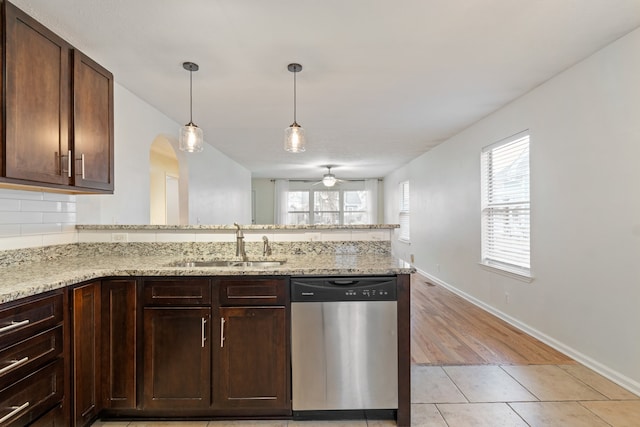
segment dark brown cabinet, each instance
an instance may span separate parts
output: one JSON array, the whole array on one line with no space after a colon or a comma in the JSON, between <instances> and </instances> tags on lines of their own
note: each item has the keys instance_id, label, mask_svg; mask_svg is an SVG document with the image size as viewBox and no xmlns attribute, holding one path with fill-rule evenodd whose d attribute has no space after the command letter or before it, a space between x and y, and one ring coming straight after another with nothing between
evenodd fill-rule
<instances>
[{"instance_id":1,"label":"dark brown cabinet","mask_svg":"<svg viewBox=\"0 0 640 427\"><path fill-rule=\"evenodd\" d=\"M114 186L113 119L113 77L111 73L77 50L73 50L73 132L74 186L93 189L113 191Z\"/></svg>"},{"instance_id":2,"label":"dark brown cabinet","mask_svg":"<svg viewBox=\"0 0 640 427\"><path fill-rule=\"evenodd\" d=\"M42 416L54 407L61 407L64 399L63 318L63 292L57 291L52 293L9 303L0 307L0 426L23 426ZM56 416L51 415L61 427L65 421L60 408Z\"/></svg>"},{"instance_id":3,"label":"dark brown cabinet","mask_svg":"<svg viewBox=\"0 0 640 427\"><path fill-rule=\"evenodd\" d=\"M63 405L59 404L40 418L30 425L30 427L65 427L66 425L64 414Z\"/></svg>"},{"instance_id":4,"label":"dark brown cabinet","mask_svg":"<svg viewBox=\"0 0 640 427\"><path fill-rule=\"evenodd\" d=\"M72 313L71 317L72 339L72 358L71 363L72 379L72 426L85 426L96 417L101 409L100 395L101 363L101 342L100 338L101 330L101 282L93 282L75 288L71 290Z\"/></svg>"},{"instance_id":5,"label":"dark brown cabinet","mask_svg":"<svg viewBox=\"0 0 640 427\"><path fill-rule=\"evenodd\" d=\"M222 307L219 311L221 322L221 330L220 341L214 368L214 407L218 409L243 409L264 410L273 415L282 413L286 414L289 408L287 385L288 375L286 361L286 324L285 307Z\"/></svg>"},{"instance_id":6,"label":"dark brown cabinet","mask_svg":"<svg viewBox=\"0 0 640 427\"><path fill-rule=\"evenodd\" d=\"M2 153L5 165L3 176L32 182L70 185L70 176L68 155L70 148L70 95L71 91L70 66L70 45L10 3L4 1L4 29L6 40L4 47L5 104L3 109L5 114L4 126L5 138Z\"/></svg>"},{"instance_id":7,"label":"dark brown cabinet","mask_svg":"<svg viewBox=\"0 0 640 427\"><path fill-rule=\"evenodd\" d=\"M136 395L137 383L136 379L137 375L136 347L138 340L138 335L137 284L136 280L104 280L102 284L101 294L102 326L102 363L102 379L101 384L103 408L108 409L131 409L136 408L137 402Z\"/></svg>"},{"instance_id":8,"label":"dark brown cabinet","mask_svg":"<svg viewBox=\"0 0 640 427\"><path fill-rule=\"evenodd\" d=\"M209 408L211 403L211 365L210 320L211 312L210 283L208 279L170 279L166 280L145 280L143 284L144 305L143 368L143 410L180 411Z\"/></svg>"},{"instance_id":9,"label":"dark brown cabinet","mask_svg":"<svg viewBox=\"0 0 640 427\"><path fill-rule=\"evenodd\" d=\"M9 2L1 1L2 17L0 21L4 35L2 47L3 60L2 108L4 115L0 125L4 134L0 151L0 159L3 166L0 176L0 182L9 185L25 185L41 187L53 187L75 193L113 193L113 75L84 55L58 36Z\"/></svg>"},{"instance_id":10,"label":"dark brown cabinet","mask_svg":"<svg viewBox=\"0 0 640 427\"><path fill-rule=\"evenodd\" d=\"M217 331L219 336L214 347L213 408L227 410L228 414L283 415L290 415L288 315L286 304L287 285L285 279L260 278L244 279L223 279L218 283L220 305L229 305L217 308Z\"/></svg>"}]
</instances>

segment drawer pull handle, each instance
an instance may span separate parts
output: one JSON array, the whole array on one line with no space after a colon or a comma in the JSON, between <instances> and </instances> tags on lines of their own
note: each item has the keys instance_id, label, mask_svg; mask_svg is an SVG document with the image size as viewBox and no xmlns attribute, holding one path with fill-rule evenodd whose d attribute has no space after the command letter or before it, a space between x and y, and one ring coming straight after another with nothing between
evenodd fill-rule
<instances>
[{"instance_id":1,"label":"drawer pull handle","mask_svg":"<svg viewBox=\"0 0 640 427\"><path fill-rule=\"evenodd\" d=\"M221 326L220 343L220 347L223 348L224 348L224 342L225 338L224 335L224 331L225 319L223 318L221 318Z\"/></svg>"},{"instance_id":2,"label":"drawer pull handle","mask_svg":"<svg viewBox=\"0 0 640 427\"><path fill-rule=\"evenodd\" d=\"M17 360L11 360L9 365L5 366L4 368L0 369L0 375L1 375L8 371L13 369L29 360L29 356L25 356L24 358Z\"/></svg>"},{"instance_id":3,"label":"drawer pull handle","mask_svg":"<svg viewBox=\"0 0 640 427\"><path fill-rule=\"evenodd\" d=\"M203 316L201 319L201 347L204 348L205 348L206 335L205 330L206 325L207 321Z\"/></svg>"},{"instance_id":4,"label":"drawer pull handle","mask_svg":"<svg viewBox=\"0 0 640 427\"><path fill-rule=\"evenodd\" d=\"M26 325L30 323L30 319L26 319L22 321L12 321L11 324L5 326L0 328L0 333L6 332L19 327Z\"/></svg>"},{"instance_id":5,"label":"drawer pull handle","mask_svg":"<svg viewBox=\"0 0 640 427\"><path fill-rule=\"evenodd\" d=\"M0 419L0 424L1 424L10 419L26 408L31 404L28 401L23 404L20 406L9 407L13 410L12 411Z\"/></svg>"}]
</instances>

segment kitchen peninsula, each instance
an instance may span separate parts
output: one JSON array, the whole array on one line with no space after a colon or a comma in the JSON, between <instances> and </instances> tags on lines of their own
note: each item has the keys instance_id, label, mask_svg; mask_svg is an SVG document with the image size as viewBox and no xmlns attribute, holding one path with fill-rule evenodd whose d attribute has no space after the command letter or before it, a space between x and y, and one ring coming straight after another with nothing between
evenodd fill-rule
<instances>
[{"instance_id":1,"label":"kitchen peninsula","mask_svg":"<svg viewBox=\"0 0 640 427\"><path fill-rule=\"evenodd\" d=\"M396 282L397 302L397 407L363 408L331 415L396 417L399 425L410 425L409 275L415 269L391 256L390 241L396 225L346 226L241 226L247 258L237 257L238 231L234 226L178 226L78 225L78 243L64 246L0 252L0 322L11 327L1 337L0 353L16 360L15 349L36 335L64 332L63 344L50 339L58 348L50 357L12 367L0 374L0 396L4 407L20 407L24 402L4 401L5 391L36 374L54 380L71 398L63 399L59 389L9 417L10 425L21 425L40 416L68 425L88 425L98 416L117 418L269 418L322 417L323 412L296 412L291 405L291 278L339 278L338 283L355 283L357 278L386 277ZM21 331L22 313L36 313L46 320L30 322L34 325L51 320L43 332L34 329ZM204 261L226 261L225 265L203 266ZM31 311L33 305L44 308Z\"/></svg>"}]
</instances>

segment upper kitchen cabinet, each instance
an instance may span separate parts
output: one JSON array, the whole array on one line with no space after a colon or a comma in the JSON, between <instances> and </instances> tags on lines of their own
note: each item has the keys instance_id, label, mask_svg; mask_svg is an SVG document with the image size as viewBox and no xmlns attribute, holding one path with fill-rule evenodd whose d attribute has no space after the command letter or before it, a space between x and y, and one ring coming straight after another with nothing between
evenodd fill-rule
<instances>
[{"instance_id":1,"label":"upper kitchen cabinet","mask_svg":"<svg viewBox=\"0 0 640 427\"><path fill-rule=\"evenodd\" d=\"M73 141L75 160L75 186L91 189L113 191L113 170L114 166L113 139L113 77L111 73L77 50L73 50Z\"/></svg>"},{"instance_id":2,"label":"upper kitchen cabinet","mask_svg":"<svg viewBox=\"0 0 640 427\"><path fill-rule=\"evenodd\" d=\"M0 182L6 185L49 187L72 193L113 193L113 77L109 72L76 50L68 43L12 4L2 1L3 60L2 109L4 114L0 126L2 133L0 156L2 163Z\"/></svg>"}]
</instances>

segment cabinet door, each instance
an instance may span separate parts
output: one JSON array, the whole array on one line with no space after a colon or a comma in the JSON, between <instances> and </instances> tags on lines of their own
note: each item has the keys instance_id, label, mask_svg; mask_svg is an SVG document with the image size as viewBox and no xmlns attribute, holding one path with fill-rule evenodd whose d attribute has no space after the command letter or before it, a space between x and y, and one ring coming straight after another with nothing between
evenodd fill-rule
<instances>
[{"instance_id":1,"label":"cabinet door","mask_svg":"<svg viewBox=\"0 0 640 427\"><path fill-rule=\"evenodd\" d=\"M72 289L72 355L73 421L75 426L84 426L100 412L100 353L101 347L100 338L101 324L100 305L101 301L100 282L96 282Z\"/></svg>"},{"instance_id":2,"label":"cabinet door","mask_svg":"<svg viewBox=\"0 0 640 427\"><path fill-rule=\"evenodd\" d=\"M288 358L288 344L286 326L286 308L281 306L269 307L223 307L219 309L219 340L216 338L216 356L214 360L214 407L218 409L250 409L262 414L287 414L290 408Z\"/></svg>"},{"instance_id":3,"label":"cabinet door","mask_svg":"<svg viewBox=\"0 0 640 427\"><path fill-rule=\"evenodd\" d=\"M144 371L143 376L144 400L143 405L144 409L167 409L176 410L210 407L211 373L211 355L209 341L209 330L210 308L196 308L144 307Z\"/></svg>"},{"instance_id":4,"label":"cabinet door","mask_svg":"<svg viewBox=\"0 0 640 427\"><path fill-rule=\"evenodd\" d=\"M105 408L127 409L136 407L136 381L137 305L137 282L133 280L109 280L102 282L102 303L102 392L103 404Z\"/></svg>"},{"instance_id":5,"label":"cabinet door","mask_svg":"<svg viewBox=\"0 0 640 427\"><path fill-rule=\"evenodd\" d=\"M73 50L73 124L74 186L79 187L113 191L114 186L113 117L113 77L111 73L77 50Z\"/></svg>"},{"instance_id":6,"label":"cabinet door","mask_svg":"<svg viewBox=\"0 0 640 427\"><path fill-rule=\"evenodd\" d=\"M14 6L5 1L4 5L6 14L6 40L5 59L6 72L4 122L6 137L3 155L6 166L5 177L54 184L70 184L68 165L70 104L70 46L63 40Z\"/></svg>"}]
</instances>

